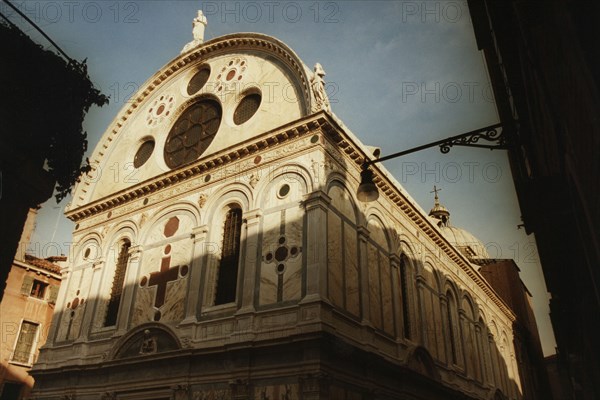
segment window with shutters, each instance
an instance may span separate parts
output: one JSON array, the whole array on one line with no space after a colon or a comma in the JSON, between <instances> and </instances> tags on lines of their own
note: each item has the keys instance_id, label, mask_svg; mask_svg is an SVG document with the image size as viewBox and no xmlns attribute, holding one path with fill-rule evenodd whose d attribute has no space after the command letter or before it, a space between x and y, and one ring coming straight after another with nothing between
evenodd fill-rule
<instances>
[{"instance_id":1,"label":"window with shutters","mask_svg":"<svg viewBox=\"0 0 600 400\"><path fill-rule=\"evenodd\" d=\"M25 276L23 280L21 290L21 294L32 297L40 299L44 299L46 295L46 291L49 285L45 282L35 279L31 276Z\"/></svg>"},{"instance_id":2,"label":"window with shutters","mask_svg":"<svg viewBox=\"0 0 600 400\"><path fill-rule=\"evenodd\" d=\"M37 338L39 324L27 321L22 321L21 327L15 348L12 358L12 362L29 365L32 364L33 353L35 349L35 345Z\"/></svg>"},{"instance_id":3,"label":"window with shutters","mask_svg":"<svg viewBox=\"0 0 600 400\"><path fill-rule=\"evenodd\" d=\"M44 282L37 280L34 279L33 282L32 288L30 294L31 297L34 297L40 299L44 299L45 297L46 290L48 286L48 284Z\"/></svg>"},{"instance_id":4,"label":"window with shutters","mask_svg":"<svg viewBox=\"0 0 600 400\"><path fill-rule=\"evenodd\" d=\"M218 272L215 300L215 305L225 304L235 301L236 296L238 267L240 251L240 241L242 221L242 211L238 208L233 208L228 211L224 222L222 252Z\"/></svg>"},{"instance_id":5,"label":"window with shutters","mask_svg":"<svg viewBox=\"0 0 600 400\"><path fill-rule=\"evenodd\" d=\"M123 286L129 257L129 249L131 245L129 241L124 241L121 245L117 261L110 294L110 297L107 308L104 326L112 326L116 325L117 317L121 298L123 290Z\"/></svg>"},{"instance_id":6,"label":"window with shutters","mask_svg":"<svg viewBox=\"0 0 600 400\"><path fill-rule=\"evenodd\" d=\"M56 304L57 299L60 286L56 285L50 285L48 288L48 293L49 291L47 298L48 303L52 304Z\"/></svg>"}]
</instances>

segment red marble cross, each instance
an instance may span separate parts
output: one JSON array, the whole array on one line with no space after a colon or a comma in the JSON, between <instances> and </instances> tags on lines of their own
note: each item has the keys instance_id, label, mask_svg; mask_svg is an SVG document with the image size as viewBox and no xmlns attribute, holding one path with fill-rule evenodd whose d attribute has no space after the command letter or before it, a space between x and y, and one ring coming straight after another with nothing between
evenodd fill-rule
<instances>
[{"instance_id":1,"label":"red marble cross","mask_svg":"<svg viewBox=\"0 0 600 400\"><path fill-rule=\"evenodd\" d=\"M167 284L168 282L177 280L179 272L179 266L176 266L170 269L170 263L171 257L167 256L162 259L160 271L151 273L149 279L148 283L148 287L157 286L157 291L154 306L157 308L159 308L164 304L166 293Z\"/></svg>"}]
</instances>

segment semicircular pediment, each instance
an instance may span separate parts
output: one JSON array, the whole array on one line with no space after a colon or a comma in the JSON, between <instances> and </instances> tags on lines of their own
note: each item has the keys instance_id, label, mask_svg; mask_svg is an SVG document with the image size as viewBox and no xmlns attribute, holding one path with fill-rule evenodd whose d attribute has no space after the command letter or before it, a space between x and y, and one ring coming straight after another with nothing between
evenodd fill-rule
<instances>
[{"instance_id":1,"label":"semicircular pediment","mask_svg":"<svg viewBox=\"0 0 600 400\"><path fill-rule=\"evenodd\" d=\"M113 350L111 359L120 359L129 358L167 352L181 349L181 345L179 340L173 332L164 325L155 323L140 325L123 337L116 343Z\"/></svg>"},{"instance_id":2,"label":"semicircular pediment","mask_svg":"<svg viewBox=\"0 0 600 400\"><path fill-rule=\"evenodd\" d=\"M312 73L287 45L269 36L251 33L239 33L212 39L195 49L176 58L162 68L141 86L136 97L121 109L99 142L90 160L93 169L77 186L69 209L72 210L195 162L308 115L313 111L314 96L311 87ZM212 106L203 113L195 112L204 102Z\"/></svg>"}]
</instances>

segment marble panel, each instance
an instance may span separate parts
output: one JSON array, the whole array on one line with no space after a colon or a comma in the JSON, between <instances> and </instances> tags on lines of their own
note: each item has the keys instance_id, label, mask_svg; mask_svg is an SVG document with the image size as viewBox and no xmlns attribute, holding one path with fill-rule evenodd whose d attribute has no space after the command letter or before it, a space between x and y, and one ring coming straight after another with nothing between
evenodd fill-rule
<instances>
[{"instance_id":1,"label":"marble panel","mask_svg":"<svg viewBox=\"0 0 600 400\"><path fill-rule=\"evenodd\" d=\"M368 266L369 298L369 304L370 314L369 318L375 327L382 329L381 311L380 288L379 263L378 256L379 252L373 244L369 243L368 246Z\"/></svg>"},{"instance_id":2,"label":"marble panel","mask_svg":"<svg viewBox=\"0 0 600 400\"><path fill-rule=\"evenodd\" d=\"M394 335L395 332L393 306L392 301L391 274L389 258L382 255L381 260L381 286L382 300L383 322L383 330L390 335Z\"/></svg>"},{"instance_id":3,"label":"marble panel","mask_svg":"<svg viewBox=\"0 0 600 400\"><path fill-rule=\"evenodd\" d=\"M344 227L344 253L345 267L344 269L346 285L346 310L358 317L360 314L360 302L359 279L357 244L358 246L356 229L345 222Z\"/></svg>"},{"instance_id":4,"label":"marble panel","mask_svg":"<svg viewBox=\"0 0 600 400\"><path fill-rule=\"evenodd\" d=\"M327 235L327 254L328 276L328 296L334 305L340 307L344 307L343 296L342 257L343 248L341 243L342 237L342 221L336 214L330 211L327 217L328 232Z\"/></svg>"},{"instance_id":5,"label":"marble panel","mask_svg":"<svg viewBox=\"0 0 600 400\"><path fill-rule=\"evenodd\" d=\"M286 216L285 231L286 243L289 249L296 247L301 250L294 256L290 256L285 262L285 270L283 276L283 301L298 300L301 298L302 281L302 269L303 251L302 247L303 239L303 226L304 210L297 207L286 209Z\"/></svg>"},{"instance_id":6,"label":"marble panel","mask_svg":"<svg viewBox=\"0 0 600 400\"><path fill-rule=\"evenodd\" d=\"M57 337L58 341L77 339L81 333L81 325L85 309L87 306L88 297L91 284L92 270L90 267L72 272L70 276L67 291L67 295L65 301L64 310L55 311L56 314L60 311L60 322Z\"/></svg>"},{"instance_id":7,"label":"marble panel","mask_svg":"<svg viewBox=\"0 0 600 400\"><path fill-rule=\"evenodd\" d=\"M353 205L353 201L348 192L339 186L335 185L329 189L328 195L331 199L331 205L347 218L354 224L356 223L356 216L355 211Z\"/></svg>"},{"instance_id":8,"label":"marble panel","mask_svg":"<svg viewBox=\"0 0 600 400\"><path fill-rule=\"evenodd\" d=\"M278 278L276 270L276 264L274 261L266 262L265 257L270 252L274 253L276 251L280 234L281 212L274 212L264 216L263 221L262 254L262 260L260 266L260 285L259 304L262 305L275 303L277 300L277 290Z\"/></svg>"}]
</instances>

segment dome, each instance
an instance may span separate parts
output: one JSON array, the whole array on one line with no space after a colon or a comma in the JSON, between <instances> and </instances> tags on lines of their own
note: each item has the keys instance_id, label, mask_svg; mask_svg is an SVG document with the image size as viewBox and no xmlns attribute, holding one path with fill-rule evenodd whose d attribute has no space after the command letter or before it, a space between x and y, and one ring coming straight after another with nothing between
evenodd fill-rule
<instances>
[{"instance_id":1,"label":"dome","mask_svg":"<svg viewBox=\"0 0 600 400\"><path fill-rule=\"evenodd\" d=\"M472 234L464 229L452 226L441 226L440 230L445 238L453 245L464 255L471 260L478 260L489 259L490 257L483 243Z\"/></svg>"},{"instance_id":2,"label":"dome","mask_svg":"<svg viewBox=\"0 0 600 400\"><path fill-rule=\"evenodd\" d=\"M434 202L434 207L429 211L429 216L435 224L436 223L444 237L466 257L471 261L475 262L490 258L490 257L483 243L472 234L466 230L456 227L450 225L450 213L447 208L440 204L438 194L439 190L435 185L432 193L435 193Z\"/></svg>"}]
</instances>

